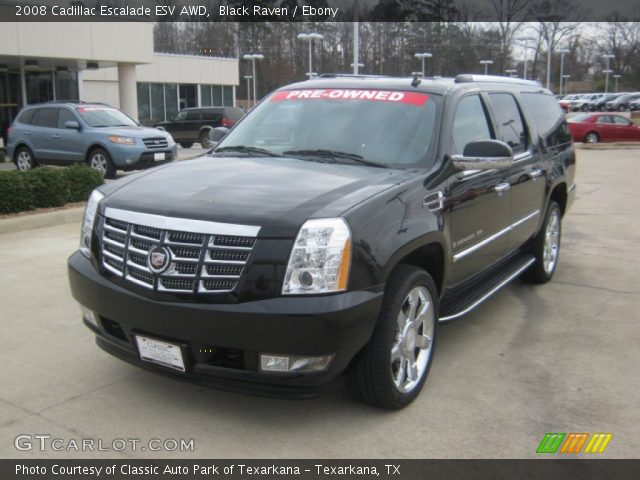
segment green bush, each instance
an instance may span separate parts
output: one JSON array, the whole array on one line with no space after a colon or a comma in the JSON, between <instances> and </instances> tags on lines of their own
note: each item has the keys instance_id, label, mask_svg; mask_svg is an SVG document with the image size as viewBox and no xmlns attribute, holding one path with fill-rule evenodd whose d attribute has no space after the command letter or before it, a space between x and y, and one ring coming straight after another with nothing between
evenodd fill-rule
<instances>
[{"instance_id":1,"label":"green bush","mask_svg":"<svg viewBox=\"0 0 640 480\"><path fill-rule=\"evenodd\" d=\"M86 201L91 191L104 183L102 177L95 171L84 165L76 165L61 169L41 167L26 172L12 171L0 171L0 214L13 213L37 208L58 207L70 202Z\"/></svg>"}]
</instances>

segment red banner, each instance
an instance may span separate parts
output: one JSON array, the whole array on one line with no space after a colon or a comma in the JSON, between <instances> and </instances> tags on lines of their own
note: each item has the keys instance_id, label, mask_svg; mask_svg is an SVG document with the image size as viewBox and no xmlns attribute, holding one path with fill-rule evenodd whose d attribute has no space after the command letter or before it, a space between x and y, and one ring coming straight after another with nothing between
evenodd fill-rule
<instances>
[{"instance_id":1,"label":"red banner","mask_svg":"<svg viewBox=\"0 0 640 480\"><path fill-rule=\"evenodd\" d=\"M331 100L351 100L374 101L408 104L416 106L423 106L428 99L428 95L424 93L389 90L351 89L304 89L302 90L288 90L275 92L270 98L270 102L292 100L312 100L316 99Z\"/></svg>"}]
</instances>

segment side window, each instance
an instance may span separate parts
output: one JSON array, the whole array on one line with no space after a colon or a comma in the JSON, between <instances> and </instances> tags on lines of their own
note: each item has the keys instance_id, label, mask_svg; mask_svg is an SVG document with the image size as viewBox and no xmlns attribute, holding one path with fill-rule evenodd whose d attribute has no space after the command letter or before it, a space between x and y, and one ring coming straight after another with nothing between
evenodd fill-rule
<instances>
[{"instance_id":1,"label":"side window","mask_svg":"<svg viewBox=\"0 0 640 480\"><path fill-rule=\"evenodd\" d=\"M22 123L27 125L32 124L33 119L34 115L37 110L38 109L30 109L22 112L19 116L17 120Z\"/></svg>"},{"instance_id":2,"label":"side window","mask_svg":"<svg viewBox=\"0 0 640 480\"><path fill-rule=\"evenodd\" d=\"M498 138L508 144L512 149L515 154L525 151L527 146L526 141L526 135L521 115L515 99L512 95L504 93L491 93L489 96L492 109L496 123Z\"/></svg>"},{"instance_id":3,"label":"side window","mask_svg":"<svg viewBox=\"0 0 640 480\"><path fill-rule=\"evenodd\" d=\"M613 116L613 119L615 124L628 126L631 125L631 122L627 119L623 117L619 116Z\"/></svg>"},{"instance_id":4,"label":"side window","mask_svg":"<svg viewBox=\"0 0 640 480\"><path fill-rule=\"evenodd\" d=\"M58 128L65 128L65 123L69 121L77 121L77 120L72 113L67 110L63 108L64 109L59 109L58 120Z\"/></svg>"},{"instance_id":5,"label":"side window","mask_svg":"<svg viewBox=\"0 0 640 480\"><path fill-rule=\"evenodd\" d=\"M610 116L606 115L602 115L598 117L596 123L599 124L610 124L612 123L611 118Z\"/></svg>"},{"instance_id":6,"label":"side window","mask_svg":"<svg viewBox=\"0 0 640 480\"><path fill-rule=\"evenodd\" d=\"M208 109L204 112L203 117L203 119L209 121L220 121L222 118L222 110L220 109Z\"/></svg>"},{"instance_id":7,"label":"side window","mask_svg":"<svg viewBox=\"0 0 640 480\"><path fill-rule=\"evenodd\" d=\"M187 117L187 113L189 112L182 110L184 111L180 111L176 116L176 121L185 121Z\"/></svg>"},{"instance_id":8,"label":"side window","mask_svg":"<svg viewBox=\"0 0 640 480\"><path fill-rule=\"evenodd\" d=\"M191 110L187 112L186 119L187 121L191 121L200 120L202 115L201 111L197 110Z\"/></svg>"},{"instance_id":9,"label":"side window","mask_svg":"<svg viewBox=\"0 0 640 480\"><path fill-rule=\"evenodd\" d=\"M566 122L565 116L557 102L553 96L543 93L523 92L520 95L523 105L530 119L534 122L538 133L546 146L556 146L571 142L571 137Z\"/></svg>"},{"instance_id":10,"label":"side window","mask_svg":"<svg viewBox=\"0 0 640 480\"><path fill-rule=\"evenodd\" d=\"M38 126L45 127L56 128L57 126L58 108L40 108L35 116L33 124Z\"/></svg>"},{"instance_id":11,"label":"side window","mask_svg":"<svg viewBox=\"0 0 640 480\"><path fill-rule=\"evenodd\" d=\"M451 154L462 154L465 146L470 142L494 138L491 132L484 107L481 99L479 95L472 95L463 98L457 106L454 119L452 141Z\"/></svg>"}]
</instances>

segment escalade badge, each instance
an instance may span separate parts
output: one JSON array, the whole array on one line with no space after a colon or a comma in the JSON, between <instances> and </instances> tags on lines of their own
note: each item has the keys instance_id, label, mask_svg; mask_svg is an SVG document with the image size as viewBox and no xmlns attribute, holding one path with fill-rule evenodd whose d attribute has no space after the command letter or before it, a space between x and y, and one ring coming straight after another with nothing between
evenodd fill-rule
<instances>
[{"instance_id":1,"label":"escalade badge","mask_svg":"<svg viewBox=\"0 0 640 480\"><path fill-rule=\"evenodd\" d=\"M156 246L149 250L147 260L147 264L149 268L152 272L157 274L161 273L166 270L170 263L171 255L169 251L166 247Z\"/></svg>"}]
</instances>

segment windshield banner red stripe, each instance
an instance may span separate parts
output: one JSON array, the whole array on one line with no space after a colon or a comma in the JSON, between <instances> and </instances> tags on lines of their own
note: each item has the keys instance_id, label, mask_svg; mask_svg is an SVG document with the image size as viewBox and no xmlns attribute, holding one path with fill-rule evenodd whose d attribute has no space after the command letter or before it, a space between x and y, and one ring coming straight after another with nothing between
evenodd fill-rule
<instances>
[{"instance_id":1,"label":"windshield banner red stripe","mask_svg":"<svg viewBox=\"0 0 640 480\"><path fill-rule=\"evenodd\" d=\"M396 103L408 104L416 106L423 106L428 99L428 95L423 93L387 90L351 89L306 89L302 90L288 90L275 92L270 98L271 102L290 100L312 100L316 99L331 100L354 100L377 101Z\"/></svg>"}]
</instances>

